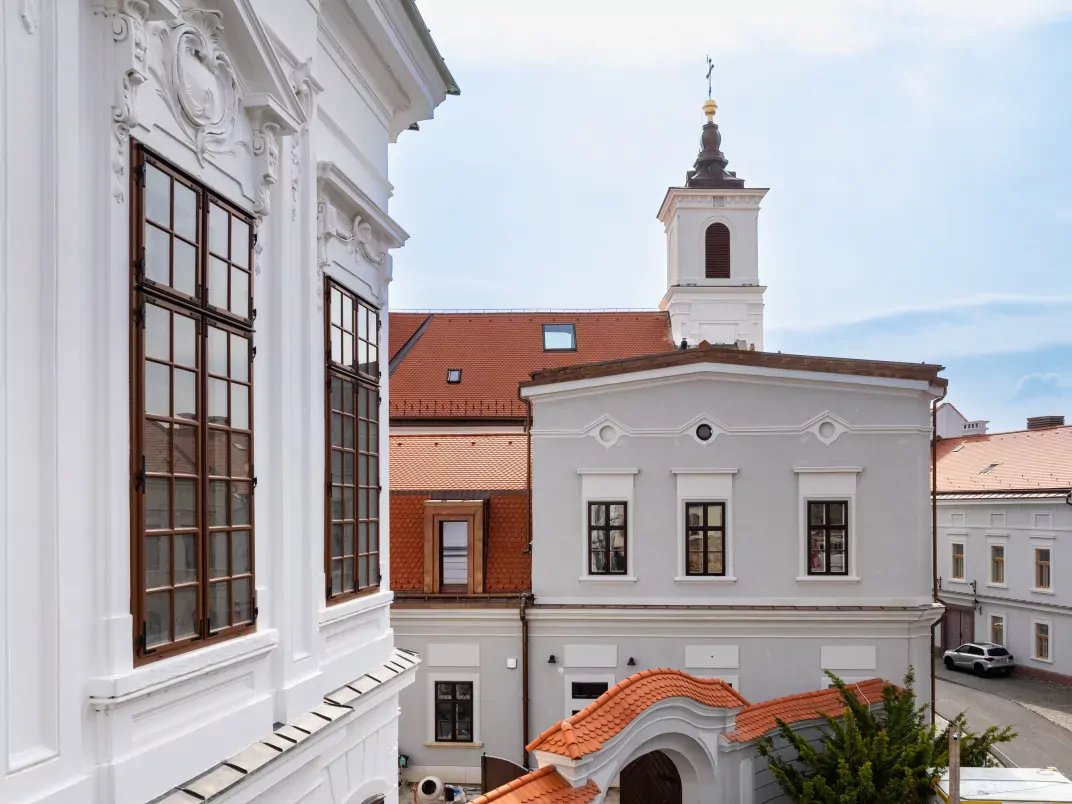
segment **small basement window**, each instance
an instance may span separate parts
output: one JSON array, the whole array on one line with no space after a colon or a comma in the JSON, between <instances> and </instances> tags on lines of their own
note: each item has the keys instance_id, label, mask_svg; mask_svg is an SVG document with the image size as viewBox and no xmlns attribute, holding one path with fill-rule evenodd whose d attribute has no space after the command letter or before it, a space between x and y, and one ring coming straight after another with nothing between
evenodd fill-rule
<instances>
[{"instance_id":1,"label":"small basement window","mask_svg":"<svg viewBox=\"0 0 1072 804\"><path fill-rule=\"evenodd\" d=\"M462 374L462 369L458 368L447 370L447 382L450 384L457 384L461 382Z\"/></svg>"},{"instance_id":2,"label":"small basement window","mask_svg":"<svg viewBox=\"0 0 1072 804\"><path fill-rule=\"evenodd\" d=\"M545 351L576 351L575 325L571 324L543 324L543 346Z\"/></svg>"}]
</instances>

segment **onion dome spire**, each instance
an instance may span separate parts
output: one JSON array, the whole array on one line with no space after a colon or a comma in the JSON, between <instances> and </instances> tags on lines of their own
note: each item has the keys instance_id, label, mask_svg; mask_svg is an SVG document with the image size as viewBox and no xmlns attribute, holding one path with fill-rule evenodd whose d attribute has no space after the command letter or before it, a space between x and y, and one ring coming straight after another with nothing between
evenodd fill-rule
<instances>
[{"instance_id":1,"label":"onion dome spire","mask_svg":"<svg viewBox=\"0 0 1072 804\"><path fill-rule=\"evenodd\" d=\"M717 103L710 97L703 103L703 109L708 121L704 124L701 138L701 149L692 170L688 171L686 177L686 187L711 189L724 188L743 188L745 184L744 180L736 177L735 172L727 171L728 160L721 151L721 134L714 118L717 111Z\"/></svg>"}]
</instances>

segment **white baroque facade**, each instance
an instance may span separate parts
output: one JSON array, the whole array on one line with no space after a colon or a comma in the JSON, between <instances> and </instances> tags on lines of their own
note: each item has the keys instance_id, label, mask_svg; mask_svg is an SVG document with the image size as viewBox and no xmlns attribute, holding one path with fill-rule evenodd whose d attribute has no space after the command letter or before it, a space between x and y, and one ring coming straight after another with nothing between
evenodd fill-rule
<instances>
[{"instance_id":1,"label":"white baroque facade","mask_svg":"<svg viewBox=\"0 0 1072 804\"><path fill-rule=\"evenodd\" d=\"M419 660L392 647L387 538L333 559L330 498L327 393L327 285L361 302L363 333L339 337L347 356L336 360L367 393L360 400L362 512L347 515L371 540L387 478L387 434L376 451L376 405L387 407L387 361L376 352L375 311L387 309L392 250L407 236L389 216L388 145L456 89L411 0L141 0L3 0L0 21L0 101L3 111L0 288L0 544L3 566L0 758L4 760L0 797L5 802L141 804L153 800L353 803L396 798L398 693L412 681ZM214 343L231 349L217 366Z\"/></svg>"}]
</instances>

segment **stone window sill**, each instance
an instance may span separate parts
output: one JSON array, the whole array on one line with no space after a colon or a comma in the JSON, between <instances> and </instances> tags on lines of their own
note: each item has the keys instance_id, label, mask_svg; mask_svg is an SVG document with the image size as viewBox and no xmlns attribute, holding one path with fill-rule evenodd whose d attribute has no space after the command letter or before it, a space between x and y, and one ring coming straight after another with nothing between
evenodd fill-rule
<instances>
[{"instance_id":1,"label":"stone window sill","mask_svg":"<svg viewBox=\"0 0 1072 804\"><path fill-rule=\"evenodd\" d=\"M627 575L608 575L604 576L582 575L579 579L580 582L587 582L608 583L621 582L634 583L638 581L637 576Z\"/></svg>"},{"instance_id":2,"label":"stone window sill","mask_svg":"<svg viewBox=\"0 0 1072 804\"><path fill-rule=\"evenodd\" d=\"M987 587L1005 589L1009 589L1008 584L1004 583L988 582L986 585Z\"/></svg>"},{"instance_id":3,"label":"stone window sill","mask_svg":"<svg viewBox=\"0 0 1072 804\"><path fill-rule=\"evenodd\" d=\"M387 589L363 596L359 596L345 602L327 606L319 611L319 623L321 628L343 622L374 608L388 606L393 598L393 593Z\"/></svg>"},{"instance_id":4,"label":"stone window sill","mask_svg":"<svg viewBox=\"0 0 1072 804\"><path fill-rule=\"evenodd\" d=\"M858 576L834 576L807 575L803 576L798 576L795 580L799 583L859 583L862 579Z\"/></svg>"},{"instance_id":5,"label":"stone window sill","mask_svg":"<svg viewBox=\"0 0 1072 804\"><path fill-rule=\"evenodd\" d=\"M737 578L733 576L678 576L674 578L675 583L690 583L713 584L725 584L736 583Z\"/></svg>"},{"instance_id":6,"label":"stone window sill","mask_svg":"<svg viewBox=\"0 0 1072 804\"><path fill-rule=\"evenodd\" d=\"M1050 595L1054 595L1055 591L1050 588L1031 588L1031 593Z\"/></svg>"},{"instance_id":7,"label":"stone window sill","mask_svg":"<svg viewBox=\"0 0 1072 804\"><path fill-rule=\"evenodd\" d=\"M960 579L948 578L943 580L943 583L947 583L967 586L969 585L966 579Z\"/></svg>"},{"instance_id":8,"label":"stone window sill","mask_svg":"<svg viewBox=\"0 0 1072 804\"><path fill-rule=\"evenodd\" d=\"M470 749L483 748L484 742L426 742L423 746L430 748L439 748Z\"/></svg>"},{"instance_id":9,"label":"stone window sill","mask_svg":"<svg viewBox=\"0 0 1072 804\"><path fill-rule=\"evenodd\" d=\"M196 650L189 651L170 658L139 667L118 675L89 679L86 689L90 703L96 710L106 710L153 693L167 687L186 682L214 673L233 665L254 660L270 653L278 643L278 632L272 628Z\"/></svg>"}]
</instances>

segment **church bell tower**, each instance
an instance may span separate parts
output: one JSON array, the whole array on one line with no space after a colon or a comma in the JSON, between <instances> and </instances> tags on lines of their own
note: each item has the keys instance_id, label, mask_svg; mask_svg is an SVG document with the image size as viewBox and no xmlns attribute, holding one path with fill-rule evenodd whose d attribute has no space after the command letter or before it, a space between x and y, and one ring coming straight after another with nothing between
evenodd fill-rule
<instances>
[{"instance_id":1,"label":"church bell tower","mask_svg":"<svg viewBox=\"0 0 1072 804\"><path fill-rule=\"evenodd\" d=\"M766 288L760 284L758 266L758 217L761 201L769 190L745 187L745 181L726 169L728 161L722 152L720 131L714 120L718 105L709 97L702 107L708 118L701 135L701 148L693 169L687 172L684 187L669 187L657 217L664 225L667 241L667 289L659 308L669 312L675 345L685 340L690 346L706 340L710 344L733 344L746 349L763 350L763 294Z\"/></svg>"}]
</instances>

